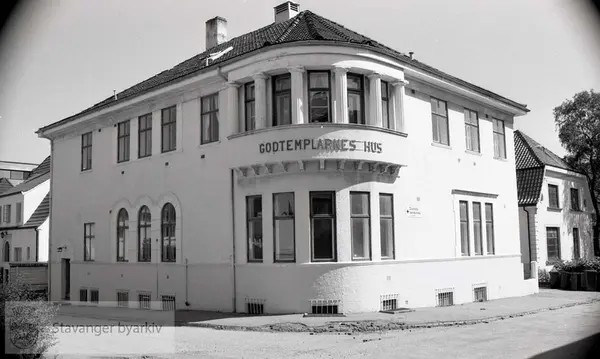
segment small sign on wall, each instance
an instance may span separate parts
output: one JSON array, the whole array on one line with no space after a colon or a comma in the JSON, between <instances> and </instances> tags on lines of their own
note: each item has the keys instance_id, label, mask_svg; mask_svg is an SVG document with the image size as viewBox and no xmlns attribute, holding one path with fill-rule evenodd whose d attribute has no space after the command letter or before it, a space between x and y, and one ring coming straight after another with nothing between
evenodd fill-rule
<instances>
[{"instance_id":1,"label":"small sign on wall","mask_svg":"<svg viewBox=\"0 0 600 359\"><path fill-rule=\"evenodd\" d=\"M412 218L420 218L422 217L422 213L420 207L418 206L408 206L406 211L407 217Z\"/></svg>"}]
</instances>

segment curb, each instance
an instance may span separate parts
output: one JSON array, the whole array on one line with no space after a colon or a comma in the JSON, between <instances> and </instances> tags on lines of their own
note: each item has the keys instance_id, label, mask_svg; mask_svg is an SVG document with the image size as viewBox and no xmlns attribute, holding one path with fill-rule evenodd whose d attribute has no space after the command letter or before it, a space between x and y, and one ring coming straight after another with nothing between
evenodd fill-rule
<instances>
[{"instance_id":1,"label":"curb","mask_svg":"<svg viewBox=\"0 0 600 359\"><path fill-rule=\"evenodd\" d=\"M440 321L409 324L398 322L390 321L378 326L372 324L359 332L363 333L397 330L426 329L440 327L462 326L493 322L512 318L521 317L544 312L600 302L600 298L584 301L571 303L528 311L490 317L468 320ZM349 326L338 330L331 330L332 321L319 326L312 327L302 323L294 322L288 322L255 326L231 325L211 324L199 322L191 323L176 323L176 325L181 326L205 328L216 330L259 332L269 332L273 333L282 332L301 332L313 334L318 333L345 333L349 334L353 332L351 325L353 323L364 323L375 322L372 320L356 320L358 321L336 322L335 324L343 323ZM280 325L291 325L295 326L295 330L277 330L272 328Z\"/></svg>"}]
</instances>

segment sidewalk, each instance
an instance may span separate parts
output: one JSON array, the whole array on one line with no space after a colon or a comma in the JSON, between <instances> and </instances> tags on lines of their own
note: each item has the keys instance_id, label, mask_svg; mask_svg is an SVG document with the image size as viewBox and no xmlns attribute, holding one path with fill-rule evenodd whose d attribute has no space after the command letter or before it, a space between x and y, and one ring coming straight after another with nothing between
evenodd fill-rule
<instances>
[{"instance_id":1,"label":"sidewalk","mask_svg":"<svg viewBox=\"0 0 600 359\"><path fill-rule=\"evenodd\" d=\"M350 314L344 317L304 317L300 314L251 316L240 314L193 311L162 312L158 311L146 311L133 309L66 306L61 306L60 315L133 322L153 321L157 323L171 324L219 329L232 330L287 332L342 332L346 333L357 332L366 332L396 329L429 328L439 326L465 325L499 320L600 301L600 292L580 292L540 289L540 293L531 296L501 299L478 303L471 303L449 307L427 308L419 308L414 311L396 314L374 313Z\"/></svg>"}]
</instances>

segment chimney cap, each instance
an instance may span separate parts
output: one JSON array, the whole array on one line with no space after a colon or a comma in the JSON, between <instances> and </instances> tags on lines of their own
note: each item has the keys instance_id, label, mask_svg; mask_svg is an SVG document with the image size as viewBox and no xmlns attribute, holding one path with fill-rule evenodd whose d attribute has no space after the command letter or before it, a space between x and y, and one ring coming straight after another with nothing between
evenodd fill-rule
<instances>
[{"instance_id":1,"label":"chimney cap","mask_svg":"<svg viewBox=\"0 0 600 359\"><path fill-rule=\"evenodd\" d=\"M219 20L224 22L228 22L227 21L224 17L219 16L217 16L215 17L210 19L205 22L207 23L215 21L219 21Z\"/></svg>"}]
</instances>

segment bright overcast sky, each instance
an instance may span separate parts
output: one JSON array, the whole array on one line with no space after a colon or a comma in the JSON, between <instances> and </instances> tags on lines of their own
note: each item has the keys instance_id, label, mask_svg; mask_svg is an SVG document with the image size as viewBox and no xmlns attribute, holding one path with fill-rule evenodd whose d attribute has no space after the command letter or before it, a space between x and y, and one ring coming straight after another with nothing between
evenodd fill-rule
<instances>
[{"instance_id":1,"label":"bright overcast sky","mask_svg":"<svg viewBox=\"0 0 600 359\"><path fill-rule=\"evenodd\" d=\"M112 95L114 89L121 91L203 51L206 20L218 15L228 19L228 32L230 39L273 22L273 7L284 0L179 0L175 1L143 0L40 0L30 2L16 14L0 37L0 160L39 162L50 153L49 142L33 134L38 128L76 113ZM558 154L563 155L554 127L552 109L577 92L600 87L600 22L582 0L300 0L300 8L310 10L402 52L414 51L418 60L530 107L530 115L516 118L516 126Z\"/></svg>"}]
</instances>

